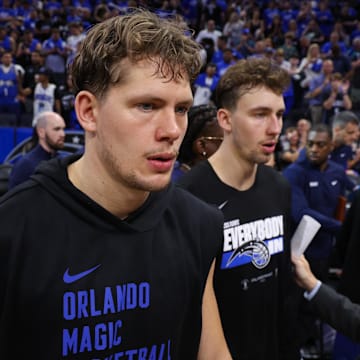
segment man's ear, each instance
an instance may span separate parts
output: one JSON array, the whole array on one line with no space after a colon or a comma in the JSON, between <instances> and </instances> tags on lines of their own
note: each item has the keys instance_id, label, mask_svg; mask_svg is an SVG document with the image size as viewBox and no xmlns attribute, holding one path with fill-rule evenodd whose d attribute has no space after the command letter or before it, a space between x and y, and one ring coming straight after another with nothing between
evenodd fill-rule
<instances>
[{"instance_id":1,"label":"man's ear","mask_svg":"<svg viewBox=\"0 0 360 360\"><path fill-rule=\"evenodd\" d=\"M232 130L231 112L228 110L223 108L219 108L221 109L218 109L217 116L218 122L220 126L224 131L225 132L231 132Z\"/></svg>"},{"instance_id":2,"label":"man's ear","mask_svg":"<svg viewBox=\"0 0 360 360\"><path fill-rule=\"evenodd\" d=\"M41 139L45 137L45 128L43 127L37 127L36 130L37 134L39 139Z\"/></svg>"},{"instance_id":3,"label":"man's ear","mask_svg":"<svg viewBox=\"0 0 360 360\"><path fill-rule=\"evenodd\" d=\"M75 100L75 107L77 118L80 124L85 131L91 132L95 132L97 123L96 122L97 119L96 114L98 102L94 95L88 91L83 90L78 93Z\"/></svg>"}]
</instances>

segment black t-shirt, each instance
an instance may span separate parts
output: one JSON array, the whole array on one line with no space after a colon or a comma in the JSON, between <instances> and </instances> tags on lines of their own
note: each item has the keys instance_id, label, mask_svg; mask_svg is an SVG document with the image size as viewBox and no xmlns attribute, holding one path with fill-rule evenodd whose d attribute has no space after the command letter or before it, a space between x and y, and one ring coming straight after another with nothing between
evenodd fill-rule
<instances>
[{"instance_id":1,"label":"black t-shirt","mask_svg":"<svg viewBox=\"0 0 360 360\"><path fill-rule=\"evenodd\" d=\"M281 354L286 360L285 338L282 334L287 328L284 303L290 281L289 231L288 226L290 219L290 188L286 180L272 168L259 164L254 185L246 191L239 191L223 183L216 174L208 161L203 161L193 168L179 180L180 185L201 199L220 208L224 215L224 239L222 251L217 258L217 265L215 270L214 285L225 336L234 359L271 360L279 359Z\"/></svg>"}]
</instances>

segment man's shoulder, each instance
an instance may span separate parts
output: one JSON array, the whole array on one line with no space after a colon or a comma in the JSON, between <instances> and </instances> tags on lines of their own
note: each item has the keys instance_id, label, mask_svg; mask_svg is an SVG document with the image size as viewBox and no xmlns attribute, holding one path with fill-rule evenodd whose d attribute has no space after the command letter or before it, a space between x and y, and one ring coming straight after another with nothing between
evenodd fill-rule
<instances>
[{"instance_id":1,"label":"man's shoulder","mask_svg":"<svg viewBox=\"0 0 360 360\"><path fill-rule=\"evenodd\" d=\"M36 204L39 197L39 188L37 185L37 183L32 180L28 180L18 185L4 194L0 198L0 216L3 220L12 218L18 220L17 215L23 215L28 209L32 213L36 212L34 207Z\"/></svg>"},{"instance_id":2,"label":"man's shoulder","mask_svg":"<svg viewBox=\"0 0 360 360\"><path fill-rule=\"evenodd\" d=\"M212 169L208 161L202 161L192 168L182 176L178 182L179 183L181 187L186 188L189 186L200 182L200 183L205 179L203 178L208 179L212 172Z\"/></svg>"},{"instance_id":3,"label":"man's shoulder","mask_svg":"<svg viewBox=\"0 0 360 360\"><path fill-rule=\"evenodd\" d=\"M295 179L299 179L299 175L300 176L308 172L308 169L305 163L303 162L298 162L296 161L288 166L282 171L282 175L288 180Z\"/></svg>"},{"instance_id":4,"label":"man's shoulder","mask_svg":"<svg viewBox=\"0 0 360 360\"><path fill-rule=\"evenodd\" d=\"M11 179L15 174L22 173L27 173L32 170L36 165L37 161L37 156L33 149L28 153L22 156L14 165L11 172L10 177Z\"/></svg>"},{"instance_id":5,"label":"man's shoulder","mask_svg":"<svg viewBox=\"0 0 360 360\"><path fill-rule=\"evenodd\" d=\"M260 179L268 184L270 184L273 186L277 186L285 189L289 187L289 184L287 180L283 175L283 174L271 167L266 165L260 165L258 169Z\"/></svg>"},{"instance_id":6,"label":"man's shoulder","mask_svg":"<svg viewBox=\"0 0 360 360\"><path fill-rule=\"evenodd\" d=\"M174 204L177 204L183 213L186 214L192 218L194 217L194 214L201 214L202 216L207 213L209 217L210 216L222 217L222 213L216 206L209 204L185 189L180 186L181 185L175 183L173 193Z\"/></svg>"},{"instance_id":7,"label":"man's shoulder","mask_svg":"<svg viewBox=\"0 0 360 360\"><path fill-rule=\"evenodd\" d=\"M327 170L333 172L335 172L341 174L345 174L343 166L337 162L332 160L328 160L327 164L328 164Z\"/></svg>"},{"instance_id":8,"label":"man's shoulder","mask_svg":"<svg viewBox=\"0 0 360 360\"><path fill-rule=\"evenodd\" d=\"M50 154L48 157L48 153L39 145L38 145L30 151L22 156L14 165L14 169L23 167L29 164L34 164L32 163L37 162L44 159L50 158Z\"/></svg>"}]
</instances>

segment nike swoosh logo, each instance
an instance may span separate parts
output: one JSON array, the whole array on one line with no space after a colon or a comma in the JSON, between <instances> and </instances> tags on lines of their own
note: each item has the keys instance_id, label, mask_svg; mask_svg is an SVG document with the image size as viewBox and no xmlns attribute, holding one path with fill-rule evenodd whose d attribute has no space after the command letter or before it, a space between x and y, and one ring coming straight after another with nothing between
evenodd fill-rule
<instances>
[{"instance_id":1,"label":"nike swoosh logo","mask_svg":"<svg viewBox=\"0 0 360 360\"><path fill-rule=\"evenodd\" d=\"M79 273L72 275L69 274L69 268L67 268L63 276L63 281L68 284L70 284L77 281L93 272L101 266L101 264L99 264L89 269Z\"/></svg>"},{"instance_id":2,"label":"nike swoosh logo","mask_svg":"<svg viewBox=\"0 0 360 360\"><path fill-rule=\"evenodd\" d=\"M221 209L229 202L227 201L224 202L218 206L218 209L222 210Z\"/></svg>"}]
</instances>

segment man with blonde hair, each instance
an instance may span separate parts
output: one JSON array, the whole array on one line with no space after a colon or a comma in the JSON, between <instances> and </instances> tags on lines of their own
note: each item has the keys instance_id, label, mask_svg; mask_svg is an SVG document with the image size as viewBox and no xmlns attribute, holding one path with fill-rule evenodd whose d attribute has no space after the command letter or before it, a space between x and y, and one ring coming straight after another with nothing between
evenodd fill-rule
<instances>
[{"instance_id":1,"label":"man with blonde hair","mask_svg":"<svg viewBox=\"0 0 360 360\"><path fill-rule=\"evenodd\" d=\"M26 189L11 193L0 202L0 216L4 225L0 235L0 358L73 359L184 359L227 360L231 358L222 331L212 286L214 260L222 238L222 218L221 213L170 183L171 174L187 124L187 113L193 101L191 85L201 66L198 44L188 35L189 31L177 22L160 18L145 10L134 11L126 15L114 17L91 27L71 67L76 96L75 105L78 120L85 132L85 149L83 154L49 162L41 168Z\"/></svg>"}]
</instances>

